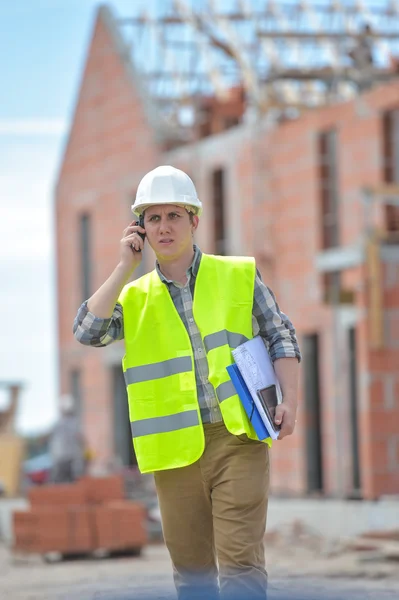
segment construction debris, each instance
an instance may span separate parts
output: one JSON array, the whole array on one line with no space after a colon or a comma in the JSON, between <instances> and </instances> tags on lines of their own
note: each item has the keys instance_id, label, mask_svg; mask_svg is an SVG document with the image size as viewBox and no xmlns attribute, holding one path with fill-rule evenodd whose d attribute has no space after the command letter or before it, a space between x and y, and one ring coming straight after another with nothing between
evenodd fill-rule
<instances>
[{"instance_id":1,"label":"construction debris","mask_svg":"<svg viewBox=\"0 0 399 600\"><path fill-rule=\"evenodd\" d=\"M399 578L399 531L393 530L367 532L354 538L336 539L323 537L318 531L298 520L267 532L265 536L267 551L267 558L271 569L279 571L285 571L289 568L292 576L301 576L305 573L311 576L321 575L330 577L375 579L389 577Z\"/></svg>"}]
</instances>

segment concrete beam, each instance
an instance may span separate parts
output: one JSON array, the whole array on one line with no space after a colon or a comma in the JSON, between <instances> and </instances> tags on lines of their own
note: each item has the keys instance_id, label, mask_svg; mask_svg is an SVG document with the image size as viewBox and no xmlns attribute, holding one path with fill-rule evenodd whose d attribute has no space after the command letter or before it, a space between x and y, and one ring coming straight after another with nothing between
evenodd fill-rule
<instances>
[{"instance_id":1,"label":"concrete beam","mask_svg":"<svg viewBox=\"0 0 399 600\"><path fill-rule=\"evenodd\" d=\"M332 272L341 271L358 266L364 263L365 259L365 252L363 243L356 243L355 245L349 246L333 248L320 252L316 256L315 263L316 269L320 272Z\"/></svg>"}]
</instances>

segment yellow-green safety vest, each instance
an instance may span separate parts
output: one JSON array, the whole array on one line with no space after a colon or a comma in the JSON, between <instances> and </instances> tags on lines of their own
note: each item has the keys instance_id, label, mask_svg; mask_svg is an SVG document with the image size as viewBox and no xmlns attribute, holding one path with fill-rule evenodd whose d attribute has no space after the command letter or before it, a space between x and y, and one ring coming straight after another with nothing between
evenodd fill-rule
<instances>
[{"instance_id":1,"label":"yellow-green safety vest","mask_svg":"<svg viewBox=\"0 0 399 600\"><path fill-rule=\"evenodd\" d=\"M119 301L123 305L125 349L123 368L127 390L133 442L140 472L144 473L186 466L198 460L204 451L204 435L197 395L193 351L189 335L173 303L168 289L155 270L124 286ZM246 434L253 439L258 439L225 368L234 362L231 350L252 337L252 315L255 273L255 260L247 257L223 257L203 254L196 279L193 306L193 315L203 341L209 367L209 380L215 389L226 428L234 435ZM270 445L271 439L265 441Z\"/></svg>"}]
</instances>

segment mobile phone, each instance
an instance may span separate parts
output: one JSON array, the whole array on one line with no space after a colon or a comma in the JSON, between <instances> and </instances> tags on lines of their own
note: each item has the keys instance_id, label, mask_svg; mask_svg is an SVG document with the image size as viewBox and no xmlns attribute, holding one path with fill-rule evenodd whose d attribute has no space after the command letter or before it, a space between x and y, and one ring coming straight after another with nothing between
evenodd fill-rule
<instances>
[{"instance_id":1,"label":"mobile phone","mask_svg":"<svg viewBox=\"0 0 399 600\"><path fill-rule=\"evenodd\" d=\"M141 214L138 221L136 221L136 225L137 225L144 229L144 216L142 215ZM146 236L146 234L145 233L137 232L140 237L144 240ZM138 251L141 252L141 250Z\"/></svg>"},{"instance_id":2,"label":"mobile phone","mask_svg":"<svg viewBox=\"0 0 399 600\"><path fill-rule=\"evenodd\" d=\"M278 404L277 392L276 385L273 384L257 391L258 397L265 412L269 419L270 423L274 430L276 432L280 431L281 427L280 425L276 425L274 421L275 418L276 408Z\"/></svg>"},{"instance_id":3,"label":"mobile phone","mask_svg":"<svg viewBox=\"0 0 399 600\"><path fill-rule=\"evenodd\" d=\"M144 217L142 214L139 218L139 221L136 221L136 225L137 225L144 229ZM145 233L138 232L139 235L144 241L145 237Z\"/></svg>"}]
</instances>

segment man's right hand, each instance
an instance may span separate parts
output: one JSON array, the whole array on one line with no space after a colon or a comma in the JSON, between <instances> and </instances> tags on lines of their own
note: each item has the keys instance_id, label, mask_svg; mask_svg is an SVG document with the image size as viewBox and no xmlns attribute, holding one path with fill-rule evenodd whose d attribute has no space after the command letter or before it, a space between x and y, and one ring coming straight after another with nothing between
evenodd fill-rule
<instances>
[{"instance_id":1,"label":"man's right hand","mask_svg":"<svg viewBox=\"0 0 399 600\"><path fill-rule=\"evenodd\" d=\"M138 226L134 220L124 231L122 239L120 241L120 261L114 270L108 278L94 294L88 299L87 304L88 309L98 318L107 319L111 318L117 301L123 288L126 284L136 267L141 263L142 257L142 252L137 251L143 249L144 245L144 240L139 236L138 232L145 233L144 229Z\"/></svg>"},{"instance_id":2,"label":"man's right hand","mask_svg":"<svg viewBox=\"0 0 399 600\"><path fill-rule=\"evenodd\" d=\"M144 240L139 236L138 232L145 233L145 230L138 225L136 225L136 221L133 221L123 232L122 238L120 242L120 259L122 264L127 267L136 268L141 263L142 257L142 251L144 247Z\"/></svg>"}]
</instances>

